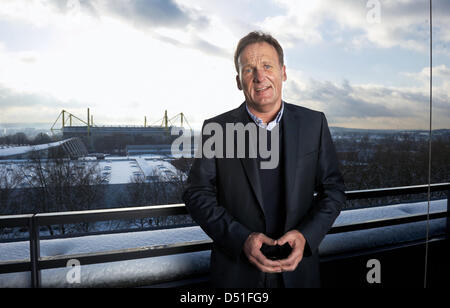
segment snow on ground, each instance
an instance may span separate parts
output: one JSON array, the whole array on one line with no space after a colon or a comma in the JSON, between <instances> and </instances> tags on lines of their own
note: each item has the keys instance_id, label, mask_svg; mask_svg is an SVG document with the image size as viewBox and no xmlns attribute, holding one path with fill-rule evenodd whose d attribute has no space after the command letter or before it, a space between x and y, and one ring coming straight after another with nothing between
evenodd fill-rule
<instances>
[{"instance_id":1,"label":"snow on ground","mask_svg":"<svg viewBox=\"0 0 450 308\"><path fill-rule=\"evenodd\" d=\"M137 165L134 160L120 160L112 161L106 160L99 163L99 167L101 168L103 174L108 176L109 180L109 184L115 184L130 183L132 178L136 175L141 174L141 171Z\"/></svg>"},{"instance_id":2,"label":"snow on ground","mask_svg":"<svg viewBox=\"0 0 450 308\"><path fill-rule=\"evenodd\" d=\"M147 179L159 175L163 177L160 179L170 179L177 174L176 168L169 162L159 156L142 155L142 156L113 157L109 157L102 161L98 161L103 174L109 176L109 184L123 184L130 183L132 178L136 176L142 176Z\"/></svg>"},{"instance_id":3,"label":"snow on ground","mask_svg":"<svg viewBox=\"0 0 450 308\"><path fill-rule=\"evenodd\" d=\"M198 227L186 227L184 228L179 228L137 232L133 232L113 234L93 235L80 237L46 240L41 240L41 257L52 256L67 254L75 254L93 252L99 252L112 250L132 248L185 242L208 239L207 235ZM14 242L10 243L0 243L0 261L15 259L27 259L29 256L29 247L24 247L24 244L29 242Z\"/></svg>"},{"instance_id":4,"label":"snow on ground","mask_svg":"<svg viewBox=\"0 0 450 308\"><path fill-rule=\"evenodd\" d=\"M66 280L67 268L52 269L42 271L42 278L43 286L52 287L79 286L83 287L102 286L131 286L148 285L157 282L181 279L193 274L207 274L209 265L209 251L177 255L81 266L81 284L69 285ZM209 239L207 235L198 226L182 228L114 234L85 236L73 238L45 240L41 240L41 256L52 256L104 251L192 241ZM319 251L322 256L342 252L388 244L415 240L425 238L426 230L426 221L395 226L327 235L321 244ZM336 221L335 226L384 218L426 213L427 202L404 204L343 211ZM0 261L27 259L29 255L29 242L0 243ZM30 285L30 273L25 273L0 274L0 287L26 287ZM446 222L444 218L430 221L430 236L438 235L445 231ZM446 200L431 201L431 212L446 210Z\"/></svg>"},{"instance_id":5,"label":"snow on ground","mask_svg":"<svg viewBox=\"0 0 450 308\"><path fill-rule=\"evenodd\" d=\"M97 160L91 157L81 158L79 159L78 163L88 166L93 166L98 165L102 174L108 178L108 184L124 184L131 183L133 178L136 176L142 176L147 179L153 176L160 176L159 181L172 180L177 174L177 169L168 161L166 157L158 155L140 155L138 156L109 156L103 160ZM0 172L10 174L11 178L15 172L20 172L22 168L33 163L29 160L24 159L22 160L8 160L0 161Z\"/></svg>"},{"instance_id":6,"label":"snow on ground","mask_svg":"<svg viewBox=\"0 0 450 308\"><path fill-rule=\"evenodd\" d=\"M81 267L81 286L107 286L147 285L162 280L168 280L198 273L206 273L209 263L209 252L197 252L184 254L135 260L115 262L102 264L86 265ZM41 240L41 257L105 251L158 245L209 239L205 233L198 227L189 227L185 228L126 233L88 236L65 239ZM0 243L0 261L23 259L29 258L29 242ZM43 287L69 286L65 276L69 269L65 268L42 271ZM26 287L30 285L30 273L25 273L0 274L0 287Z\"/></svg>"},{"instance_id":7,"label":"snow on ground","mask_svg":"<svg viewBox=\"0 0 450 308\"><path fill-rule=\"evenodd\" d=\"M161 175L163 179L165 179L169 180L174 177L175 177L177 173L177 169L169 162L165 160L151 159L136 158L136 160L141 167L145 168L145 176L160 175Z\"/></svg>"},{"instance_id":8,"label":"snow on ground","mask_svg":"<svg viewBox=\"0 0 450 308\"><path fill-rule=\"evenodd\" d=\"M319 251L322 256L363 248L370 248L378 246L422 239L426 237L426 221L398 225L344 233L327 235L321 244ZM386 218L393 218L411 215L424 214L427 212L427 202L420 202L416 203L410 203L387 206L383 206L364 209L359 209L343 211L335 222L334 226L344 225L352 223L356 223ZM430 220L430 237L445 233L446 223L446 218ZM430 213L447 210L447 199L430 201Z\"/></svg>"}]
</instances>

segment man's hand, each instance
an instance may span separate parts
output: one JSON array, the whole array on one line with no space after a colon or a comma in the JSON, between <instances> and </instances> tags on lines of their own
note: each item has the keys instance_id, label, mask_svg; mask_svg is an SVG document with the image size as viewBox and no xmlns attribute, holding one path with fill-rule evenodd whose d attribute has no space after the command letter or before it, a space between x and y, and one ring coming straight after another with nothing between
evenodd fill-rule
<instances>
[{"instance_id":1,"label":"man's hand","mask_svg":"<svg viewBox=\"0 0 450 308\"><path fill-rule=\"evenodd\" d=\"M297 267L303 257L304 248L306 243L306 240L303 235L299 231L295 230L291 230L284 235L276 241L278 245L283 245L288 242L292 249L291 254L285 259L279 260L283 271L294 271Z\"/></svg>"},{"instance_id":2,"label":"man's hand","mask_svg":"<svg viewBox=\"0 0 450 308\"><path fill-rule=\"evenodd\" d=\"M257 267L260 271L270 273L278 273L282 271L281 265L279 261L268 260L260 250L263 244L270 245L272 246L277 245L277 241L272 239L261 233L254 232L250 234L244 244L243 250L247 257L250 262Z\"/></svg>"}]
</instances>

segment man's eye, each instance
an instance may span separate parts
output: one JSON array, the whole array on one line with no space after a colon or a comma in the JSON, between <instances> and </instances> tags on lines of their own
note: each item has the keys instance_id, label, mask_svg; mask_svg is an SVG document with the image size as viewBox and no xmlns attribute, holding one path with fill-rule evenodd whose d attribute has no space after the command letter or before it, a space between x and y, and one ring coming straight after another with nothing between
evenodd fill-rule
<instances>
[{"instance_id":1,"label":"man's eye","mask_svg":"<svg viewBox=\"0 0 450 308\"><path fill-rule=\"evenodd\" d=\"M265 69L269 69L273 66L270 65L264 65Z\"/></svg>"},{"instance_id":2,"label":"man's eye","mask_svg":"<svg viewBox=\"0 0 450 308\"><path fill-rule=\"evenodd\" d=\"M243 71L246 73L251 73L252 71L252 69L250 68L248 68Z\"/></svg>"}]
</instances>

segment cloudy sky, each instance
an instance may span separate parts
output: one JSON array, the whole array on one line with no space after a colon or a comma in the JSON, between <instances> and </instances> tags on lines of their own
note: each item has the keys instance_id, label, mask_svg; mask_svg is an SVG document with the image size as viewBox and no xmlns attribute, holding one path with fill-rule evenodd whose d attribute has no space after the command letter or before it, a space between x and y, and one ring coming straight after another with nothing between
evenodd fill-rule
<instances>
[{"instance_id":1,"label":"cloudy sky","mask_svg":"<svg viewBox=\"0 0 450 308\"><path fill-rule=\"evenodd\" d=\"M182 111L194 128L198 128L203 120L236 107L243 101L243 94L236 88L233 54L237 41L251 30L264 30L275 36L284 47L288 79L285 83L283 97L288 102L325 112L331 125L356 128L428 129L429 113L429 55L428 0L336 0L330 1L268 0L0 0L0 124L23 122L52 124L62 109L85 119L88 106L97 125L143 125L145 115L151 124L161 118L167 108L170 117ZM450 0L433 0L433 128L450 128Z\"/></svg>"}]
</instances>

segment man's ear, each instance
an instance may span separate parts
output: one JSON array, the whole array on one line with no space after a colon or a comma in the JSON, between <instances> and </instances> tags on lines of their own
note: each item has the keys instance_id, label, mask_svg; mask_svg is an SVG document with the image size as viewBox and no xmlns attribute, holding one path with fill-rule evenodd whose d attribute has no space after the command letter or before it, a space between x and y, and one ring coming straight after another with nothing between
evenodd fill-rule
<instances>
[{"instance_id":1,"label":"man's ear","mask_svg":"<svg viewBox=\"0 0 450 308\"><path fill-rule=\"evenodd\" d=\"M286 67L287 66L283 65L282 70L282 80L285 81L287 80Z\"/></svg>"},{"instance_id":2,"label":"man's ear","mask_svg":"<svg viewBox=\"0 0 450 308\"><path fill-rule=\"evenodd\" d=\"M236 75L236 80L238 89L241 90L242 90L242 86L240 80L239 75Z\"/></svg>"}]
</instances>

